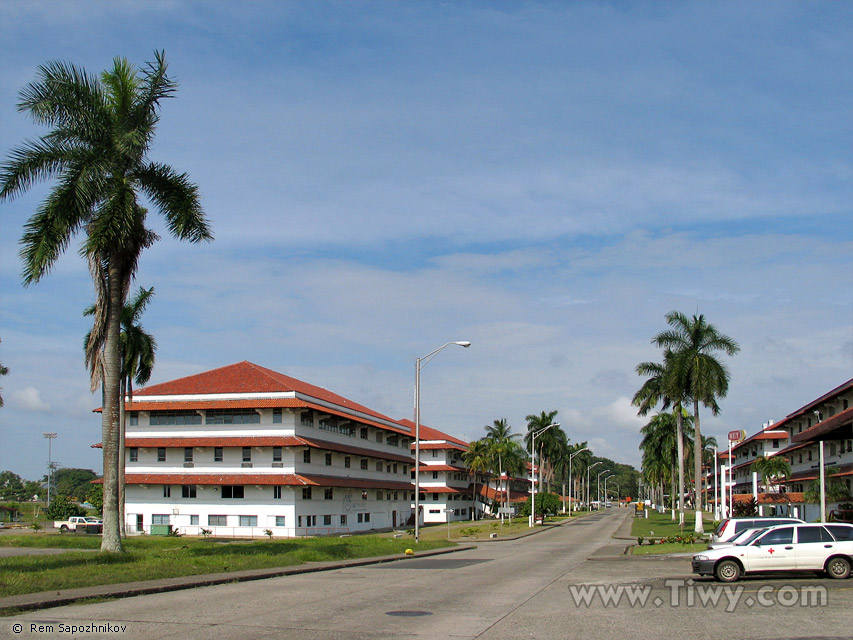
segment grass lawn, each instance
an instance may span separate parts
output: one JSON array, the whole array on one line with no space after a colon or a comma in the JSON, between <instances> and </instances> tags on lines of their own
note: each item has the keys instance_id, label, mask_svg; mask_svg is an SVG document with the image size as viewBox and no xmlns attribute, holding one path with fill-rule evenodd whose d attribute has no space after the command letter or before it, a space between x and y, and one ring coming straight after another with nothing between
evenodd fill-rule
<instances>
[{"instance_id":1,"label":"grass lawn","mask_svg":"<svg viewBox=\"0 0 853 640\"><path fill-rule=\"evenodd\" d=\"M443 539L423 540L416 546L410 536L397 538L374 535L355 536L344 538L316 538L252 541L173 537L142 536L129 538L124 541L126 553L112 554L90 551L100 548L100 537L41 533L20 534L5 534L0 537L1 546L81 549L54 555L0 557L0 596L181 576L297 565L306 562L339 560L401 554L408 548L421 551L453 545Z\"/></svg>"},{"instance_id":2,"label":"grass lawn","mask_svg":"<svg viewBox=\"0 0 853 640\"><path fill-rule=\"evenodd\" d=\"M633 555L666 554L676 553L695 552L707 549L707 544L699 542L692 544L673 542L660 543L660 539L678 535L689 535L693 533L693 524L694 512L691 511L685 514L685 526L681 526L678 521L672 521L671 511L660 513L650 510L648 519L644 518L635 518L632 525L631 536L644 537L644 544L636 546L632 550ZM703 514L703 524L706 534L710 533L713 524L709 514ZM655 540L657 544L649 544L649 540Z\"/></svg>"}]
</instances>

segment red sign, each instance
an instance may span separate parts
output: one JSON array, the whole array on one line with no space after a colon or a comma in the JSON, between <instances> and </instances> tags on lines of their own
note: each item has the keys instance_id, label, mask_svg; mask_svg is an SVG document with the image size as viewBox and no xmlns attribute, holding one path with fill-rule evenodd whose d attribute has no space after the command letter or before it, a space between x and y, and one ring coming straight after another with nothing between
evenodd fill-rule
<instances>
[{"instance_id":1,"label":"red sign","mask_svg":"<svg viewBox=\"0 0 853 640\"><path fill-rule=\"evenodd\" d=\"M728 440L734 442L738 442L745 438L745 432L741 430L736 431L730 431L728 434Z\"/></svg>"}]
</instances>

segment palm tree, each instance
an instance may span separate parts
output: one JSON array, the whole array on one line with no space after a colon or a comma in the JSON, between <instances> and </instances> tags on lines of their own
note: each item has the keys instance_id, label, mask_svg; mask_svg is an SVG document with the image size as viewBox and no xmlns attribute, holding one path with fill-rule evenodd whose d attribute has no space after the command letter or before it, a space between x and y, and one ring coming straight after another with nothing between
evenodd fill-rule
<instances>
[{"instance_id":1,"label":"palm tree","mask_svg":"<svg viewBox=\"0 0 853 640\"><path fill-rule=\"evenodd\" d=\"M769 493L772 484L779 485L784 478L789 476L791 472L791 468L788 460L780 455L774 455L769 457L761 456L752 461L751 468L761 476L765 486L765 491Z\"/></svg>"},{"instance_id":2,"label":"palm tree","mask_svg":"<svg viewBox=\"0 0 853 640\"><path fill-rule=\"evenodd\" d=\"M547 412L543 411L539 414L530 414L525 417L528 429L525 435L525 445L529 453L532 452L531 447L534 433L541 432L538 437L540 478L544 478L550 491L550 481L553 475L553 462L563 454L568 445L568 437L559 425L543 431L547 426L554 425L558 410ZM535 469L531 469L531 473L535 473ZM542 491L541 486L536 491Z\"/></svg>"},{"instance_id":3,"label":"palm tree","mask_svg":"<svg viewBox=\"0 0 853 640\"><path fill-rule=\"evenodd\" d=\"M472 505L471 509L472 521L476 519L477 482L479 477L488 473L490 466L488 443L482 439L470 443L468 449L462 454L462 458L468 470L469 474L473 476L473 482Z\"/></svg>"},{"instance_id":4,"label":"palm tree","mask_svg":"<svg viewBox=\"0 0 853 640\"><path fill-rule=\"evenodd\" d=\"M827 509L831 503L837 503L848 502L852 499L850 492L842 481L835 477L838 473L838 469L834 467L826 467L824 472L826 485L825 494ZM810 483L803 495L804 501L808 503L820 503L821 499L821 483L819 477ZM823 520L827 519L827 514L822 514Z\"/></svg>"},{"instance_id":5,"label":"palm tree","mask_svg":"<svg viewBox=\"0 0 853 640\"><path fill-rule=\"evenodd\" d=\"M639 446L642 452L642 467L653 485L663 485L668 481L673 484L671 494L672 498L673 520L675 519L675 484L676 476L675 469L678 463L679 448L675 417L670 412L663 412L655 415L641 430L643 437ZM677 504L681 506L681 499Z\"/></svg>"},{"instance_id":6,"label":"palm tree","mask_svg":"<svg viewBox=\"0 0 853 640\"><path fill-rule=\"evenodd\" d=\"M721 333L712 325L707 323L703 315L695 315L690 318L680 312L672 311L665 317L671 329L657 335L653 342L670 353L670 364L666 368L671 371L675 383L693 401L694 442L702 443L699 413L700 402L710 409L715 416L720 411L716 400L727 394L730 375L725 365L716 358L715 352L722 351L731 357L741 349L733 339ZM696 456L694 462L695 496L701 496L701 456ZM704 534L701 505L696 499L695 510L695 533Z\"/></svg>"},{"instance_id":7,"label":"palm tree","mask_svg":"<svg viewBox=\"0 0 853 640\"><path fill-rule=\"evenodd\" d=\"M39 68L38 79L22 90L18 110L28 112L36 122L53 128L49 133L12 151L0 170L0 200L17 196L41 179L57 178L57 183L26 225L22 240L23 280L26 287L44 278L78 231L85 234L81 252L89 262L103 310L102 422L104 509L103 551L122 551L119 523L117 466L119 439L121 314L141 250L157 238L145 225L146 209L138 203L142 195L164 216L171 235L194 243L213 239L202 210L197 188L186 175L147 158L159 119L160 102L175 93L177 84L168 77L164 54L155 52L155 61L140 70L119 57L99 78L69 63L51 62Z\"/></svg>"},{"instance_id":8,"label":"palm tree","mask_svg":"<svg viewBox=\"0 0 853 640\"><path fill-rule=\"evenodd\" d=\"M500 493L502 499L499 501L502 507L506 507L502 485L505 464L517 457L517 443L516 439L520 435L511 433L511 427L506 419L495 419L492 425L485 427L487 444L490 455L498 461L498 485L496 488Z\"/></svg>"},{"instance_id":9,"label":"palm tree","mask_svg":"<svg viewBox=\"0 0 853 640\"><path fill-rule=\"evenodd\" d=\"M121 317L120 352L120 368L121 372L120 397L133 401L133 384L144 385L149 381L153 370L156 348L156 342L153 336L144 330L140 323L141 316L154 294L154 288L145 289L141 286L134 299L123 306ZM105 315L99 311L97 303L84 310L84 315L95 315L96 325L87 335L85 341L86 361L89 366L92 390L96 390L99 383L103 357L102 328L96 324ZM125 416L125 404L122 400L120 404L119 435L119 444L117 451L120 529L124 533L124 520Z\"/></svg>"},{"instance_id":10,"label":"palm tree","mask_svg":"<svg viewBox=\"0 0 853 640\"><path fill-rule=\"evenodd\" d=\"M659 403L665 412L672 405L676 423L677 472L678 496L677 506L679 515L679 523L683 525L685 519L684 512L685 474L684 465L685 458L684 413L683 408L684 392L672 375L671 355L667 350L664 354L664 363L643 362L636 366L637 374L648 378L633 397L632 404L639 407L638 415L644 416Z\"/></svg>"}]
</instances>

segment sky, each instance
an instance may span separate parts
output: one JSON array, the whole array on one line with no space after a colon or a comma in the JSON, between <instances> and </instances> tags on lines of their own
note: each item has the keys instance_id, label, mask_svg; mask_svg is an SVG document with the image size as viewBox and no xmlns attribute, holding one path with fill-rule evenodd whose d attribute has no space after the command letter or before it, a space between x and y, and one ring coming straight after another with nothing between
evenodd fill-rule
<instances>
[{"instance_id":1,"label":"sky","mask_svg":"<svg viewBox=\"0 0 853 640\"><path fill-rule=\"evenodd\" d=\"M104 2L5 0L0 4L0 156L47 131L16 110L19 92L46 62L60 59L99 73L120 56L141 67L162 49L179 89L163 106L151 158L189 174L199 189L216 240L200 246L172 240L153 207L148 220L163 238L143 254L135 286L156 289L142 323L158 342L153 384L246 360L320 386L395 418L412 418L415 360L451 341L470 340L471 348L447 347L421 371L421 421L469 441L500 417L523 433L526 415L555 410L571 442L587 442L595 454L639 467L639 429L646 423L629 401L644 380L634 372L638 362L662 360L651 338L665 328L668 311L699 314L742 346L736 357L723 357L732 378L719 415L701 414L703 430L723 443L729 430L757 431L853 377L853 194L851 188L853 4L834 2L259 2L194 1ZM90 394L81 345L92 321L81 314L95 297L77 237L45 279L24 288L18 245L25 225L53 184L46 181L0 207L0 360L11 372L1 379L0 466L32 480L46 473L48 449L43 432L56 432L51 457L62 466L100 469L99 394Z\"/></svg>"}]
</instances>

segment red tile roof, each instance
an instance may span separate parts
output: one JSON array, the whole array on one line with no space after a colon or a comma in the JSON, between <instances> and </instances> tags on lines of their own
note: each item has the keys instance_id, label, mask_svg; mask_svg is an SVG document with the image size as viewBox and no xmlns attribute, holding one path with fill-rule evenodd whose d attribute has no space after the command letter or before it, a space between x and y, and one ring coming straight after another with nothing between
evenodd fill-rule
<instances>
[{"instance_id":1,"label":"red tile roof","mask_svg":"<svg viewBox=\"0 0 853 640\"><path fill-rule=\"evenodd\" d=\"M445 441L457 445L452 448L460 448L464 450L468 449L469 443L463 440L422 424L419 427L420 439L428 441L432 440ZM411 420L403 419L398 422L410 429L410 433L414 434L415 428L415 423ZM422 443L420 448L438 448L433 445L425 445Z\"/></svg>"},{"instance_id":2,"label":"red tile roof","mask_svg":"<svg viewBox=\"0 0 853 640\"><path fill-rule=\"evenodd\" d=\"M397 422L391 418L325 389L285 375L249 362L242 362L171 381L153 385L134 392L134 398L144 398L152 396L188 395L210 394L295 392L382 420ZM400 432L408 432L400 426ZM183 407L188 406L181 401Z\"/></svg>"}]
</instances>

